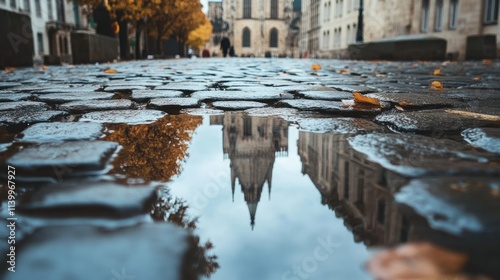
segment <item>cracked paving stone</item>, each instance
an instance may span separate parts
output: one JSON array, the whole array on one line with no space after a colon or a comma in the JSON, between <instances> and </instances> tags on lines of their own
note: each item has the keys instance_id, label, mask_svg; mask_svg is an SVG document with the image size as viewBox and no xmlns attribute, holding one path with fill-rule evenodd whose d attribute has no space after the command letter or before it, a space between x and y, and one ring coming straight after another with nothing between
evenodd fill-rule
<instances>
[{"instance_id":1,"label":"cracked paving stone","mask_svg":"<svg viewBox=\"0 0 500 280\"><path fill-rule=\"evenodd\" d=\"M8 111L4 111L0 112L0 123L14 124L27 123L33 123L44 122L49 121L57 117L60 117L68 115L68 113L64 111L42 110L30 110L22 109L24 110Z\"/></svg>"},{"instance_id":2,"label":"cracked paving stone","mask_svg":"<svg viewBox=\"0 0 500 280\"><path fill-rule=\"evenodd\" d=\"M113 93L95 92L72 92L70 93L53 93L41 95L37 96L36 98L41 101L51 103L63 103L77 101L96 100L100 100L111 99L114 95Z\"/></svg>"},{"instance_id":3,"label":"cracked paving stone","mask_svg":"<svg viewBox=\"0 0 500 280\"><path fill-rule=\"evenodd\" d=\"M191 97L199 99L203 101L209 100L218 101L235 101L239 100L244 101L272 101L284 99L292 99L293 95L271 88L268 90L257 91L251 90L244 90L239 91L234 90L220 91L202 91L194 92Z\"/></svg>"},{"instance_id":4,"label":"cracked paving stone","mask_svg":"<svg viewBox=\"0 0 500 280\"><path fill-rule=\"evenodd\" d=\"M141 102L144 101L157 98L178 98L183 96L183 92L181 91L169 90L134 90L131 97L132 100Z\"/></svg>"},{"instance_id":5,"label":"cracked paving stone","mask_svg":"<svg viewBox=\"0 0 500 280\"><path fill-rule=\"evenodd\" d=\"M116 99L114 100L89 100L75 101L63 104L59 106L59 109L71 112L81 112L97 110L114 110L129 109L133 107L133 102L129 100L121 99Z\"/></svg>"},{"instance_id":6,"label":"cracked paving stone","mask_svg":"<svg viewBox=\"0 0 500 280\"><path fill-rule=\"evenodd\" d=\"M33 178L38 178L42 179L49 178L54 178L61 179L62 177L83 175L102 171L114 152L118 147L117 143L105 141L71 141L67 142L45 143L34 146L27 147L18 152L8 159L5 163L16 167L16 178L22 179Z\"/></svg>"},{"instance_id":7,"label":"cracked paving stone","mask_svg":"<svg viewBox=\"0 0 500 280\"><path fill-rule=\"evenodd\" d=\"M161 109L182 108L187 108L198 107L200 106L200 102L198 99L194 98L158 98L154 99L151 99L149 103L148 104L148 108L157 109Z\"/></svg>"},{"instance_id":8,"label":"cracked paving stone","mask_svg":"<svg viewBox=\"0 0 500 280\"><path fill-rule=\"evenodd\" d=\"M0 92L0 102L19 101L23 101L29 99L31 96L31 94L24 93L6 92Z\"/></svg>"},{"instance_id":9,"label":"cracked paving stone","mask_svg":"<svg viewBox=\"0 0 500 280\"><path fill-rule=\"evenodd\" d=\"M130 187L110 182L93 182L77 181L75 182L66 182L53 186L38 189L23 198L18 208L20 212L26 215L43 216L47 216L52 218L61 217L76 217L80 216L89 217L111 217L115 218L128 217L148 213L152 203L156 195L155 187L151 185L135 185Z\"/></svg>"},{"instance_id":10,"label":"cracked paving stone","mask_svg":"<svg viewBox=\"0 0 500 280\"><path fill-rule=\"evenodd\" d=\"M332 84L328 84L327 87L330 87L340 91L351 92L358 92L363 94L376 92L376 90L372 88L364 86L348 85Z\"/></svg>"},{"instance_id":11,"label":"cracked paving stone","mask_svg":"<svg viewBox=\"0 0 500 280\"><path fill-rule=\"evenodd\" d=\"M486 125L493 124L494 122L471 117L448 113L442 110L427 110L425 111L391 112L379 115L375 119L378 123L386 124L390 127L399 131L408 132L416 132L427 133L431 132L438 133L448 131L459 131L472 127L484 126Z\"/></svg>"},{"instance_id":12,"label":"cracked paving stone","mask_svg":"<svg viewBox=\"0 0 500 280\"><path fill-rule=\"evenodd\" d=\"M304 130L316 132L329 132L347 134L351 134L373 132L385 132L385 128L368 120L355 118L299 118L295 120L298 124L301 130Z\"/></svg>"},{"instance_id":13,"label":"cracked paving stone","mask_svg":"<svg viewBox=\"0 0 500 280\"><path fill-rule=\"evenodd\" d=\"M106 111L92 112L85 114L79 119L80 122L85 121L95 122L102 123L116 123L139 124L145 124L152 123L166 115L164 112L156 110L112 110Z\"/></svg>"},{"instance_id":14,"label":"cracked paving stone","mask_svg":"<svg viewBox=\"0 0 500 280\"><path fill-rule=\"evenodd\" d=\"M292 100L282 100L277 104L288 106L297 109L302 110L315 111L329 113L335 113L348 115L361 114L375 114L381 112L382 109L380 107L370 106L361 106L357 105L353 106L345 106L342 102L321 100L297 99Z\"/></svg>"},{"instance_id":15,"label":"cracked paving stone","mask_svg":"<svg viewBox=\"0 0 500 280\"><path fill-rule=\"evenodd\" d=\"M472 145L473 145L487 151L494 153L500 154L500 128L470 128L462 132L463 139Z\"/></svg>"},{"instance_id":16,"label":"cracked paving stone","mask_svg":"<svg viewBox=\"0 0 500 280\"><path fill-rule=\"evenodd\" d=\"M24 269L19 269L14 273L5 273L5 280L36 279L45 279L60 280L71 279L75 280L94 279L134 279L139 276L144 279L157 279L158 277L175 280L186 279L196 279L195 275L191 275L192 267L195 262L194 255L194 242L187 231L169 223L152 223L116 229L106 229L82 225L78 226L50 227L43 228L25 239L15 261L23 264ZM47 258L47 251L51 254L51 258ZM186 277L185 271L189 271Z\"/></svg>"},{"instance_id":17,"label":"cracked paving stone","mask_svg":"<svg viewBox=\"0 0 500 280\"><path fill-rule=\"evenodd\" d=\"M252 108L261 108L267 106L267 105L268 104L259 102L251 101L218 101L211 103L214 108L226 110L244 110Z\"/></svg>"},{"instance_id":18,"label":"cracked paving stone","mask_svg":"<svg viewBox=\"0 0 500 280\"><path fill-rule=\"evenodd\" d=\"M456 100L434 94L427 94L421 93L417 94L413 93L374 93L368 94L366 96L378 99L378 100L397 104L403 102L410 103L408 104L399 104L403 107L413 108L424 107L431 108L454 107L464 107L465 103L460 102Z\"/></svg>"},{"instance_id":19,"label":"cracked paving stone","mask_svg":"<svg viewBox=\"0 0 500 280\"><path fill-rule=\"evenodd\" d=\"M339 101L343 99L349 99L353 98L353 97L352 93L339 91L298 91L298 95L302 97L307 99L311 99L328 100Z\"/></svg>"},{"instance_id":20,"label":"cracked paving stone","mask_svg":"<svg viewBox=\"0 0 500 280\"><path fill-rule=\"evenodd\" d=\"M404 204L412 208L415 212L424 217L432 228L440 230L457 235L471 233L480 234L483 243L485 238L490 238L495 241L500 231L500 197L498 194L500 183L500 178L484 177L438 177L434 178L416 179L411 181L396 194L395 198L398 203ZM491 244L498 244L496 241Z\"/></svg>"},{"instance_id":21,"label":"cracked paving stone","mask_svg":"<svg viewBox=\"0 0 500 280\"><path fill-rule=\"evenodd\" d=\"M54 142L72 140L89 140L98 138L102 135L103 127L101 124L96 123L74 122L53 122L51 123L41 123L35 124L29 127L22 132L21 142Z\"/></svg>"},{"instance_id":22,"label":"cracked paving stone","mask_svg":"<svg viewBox=\"0 0 500 280\"><path fill-rule=\"evenodd\" d=\"M48 105L42 102L28 101L19 101L15 102L6 102L0 103L0 111L19 110L44 110L49 109Z\"/></svg>"},{"instance_id":23,"label":"cracked paving stone","mask_svg":"<svg viewBox=\"0 0 500 280\"><path fill-rule=\"evenodd\" d=\"M479 152L467 145L446 139L439 139L418 135L390 134L368 134L366 135L360 135L350 138L349 142L353 149L366 155L368 159L377 163L387 169L406 177L454 175L491 175L500 174L500 162L492 161L493 156L489 153Z\"/></svg>"},{"instance_id":24,"label":"cracked paving stone","mask_svg":"<svg viewBox=\"0 0 500 280\"><path fill-rule=\"evenodd\" d=\"M164 85L153 88L156 90L177 90L191 92L199 91L203 91L208 89L209 83L198 84L191 82L185 82L187 83L179 82L177 83L175 82Z\"/></svg>"}]
</instances>

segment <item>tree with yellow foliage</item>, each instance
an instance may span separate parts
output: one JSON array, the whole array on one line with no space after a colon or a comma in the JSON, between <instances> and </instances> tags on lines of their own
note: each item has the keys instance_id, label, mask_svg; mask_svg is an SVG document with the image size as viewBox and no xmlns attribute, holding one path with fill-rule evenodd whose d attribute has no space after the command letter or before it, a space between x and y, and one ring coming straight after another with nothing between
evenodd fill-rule
<instances>
[{"instance_id":1,"label":"tree with yellow foliage","mask_svg":"<svg viewBox=\"0 0 500 280\"><path fill-rule=\"evenodd\" d=\"M212 33L213 27L209 19L205 17L205 22L195 29L190 32L188 37L187 44L188 45L196 49L201 49L210 38Z\"/></svg>"}]
</instances>

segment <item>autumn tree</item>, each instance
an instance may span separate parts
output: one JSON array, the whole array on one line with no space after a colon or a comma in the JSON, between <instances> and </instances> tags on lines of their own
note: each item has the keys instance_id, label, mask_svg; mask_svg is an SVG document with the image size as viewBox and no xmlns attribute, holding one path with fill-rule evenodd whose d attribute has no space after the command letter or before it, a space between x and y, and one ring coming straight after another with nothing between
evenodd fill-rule
<instances>
[{"instance_id":1,"label":"autumn tree","mask_svg":"<svg viewBox=\"0 0 500 280\"><path fill-rule=\"evenodd\" d=\"M213 28L211 23L209 19L205 17L205 22L195 29L190 32L188 37L187 44L188 45L192 47L197 49L201 49L210 38L212 33Z\"/></svg>"}]
</instances>

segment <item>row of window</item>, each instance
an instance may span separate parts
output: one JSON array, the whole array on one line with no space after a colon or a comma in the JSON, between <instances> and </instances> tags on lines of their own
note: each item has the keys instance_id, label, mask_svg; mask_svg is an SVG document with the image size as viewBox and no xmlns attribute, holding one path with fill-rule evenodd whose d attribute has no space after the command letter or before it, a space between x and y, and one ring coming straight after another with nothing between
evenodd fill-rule
<instances>
[{"instance_id":1,"label":"row of window","mask_svg":"<svg viewBox=\"0 0 500 280\"><path fill-rule=\"evenodd\" d=\"M333 41L332 48L337 49L337 48L341 48L342 44L342 28L335 28L333 31ZM356 39L357 25L353 24L351 29L351 25L347 25L346 43L351 44L355 43ZM331 37L330 30L326 31L323 31L322 49L326 50L330 49Z\"/></svg>"},{"instance_id":2,"label":"row of window","mask_svg":"<svg viewBox=\"0 0 500 280\"><path fill-rule=\"evenodd\" d=\"M49 21L54 19L53 12L53 0L46 0L47 4L48 17ZM41 1L39 0L34 0L35 8L35 13L37 17L42 17L42 8ZM31 1L33 0L24 0L23 3L22 7L21 7L24 11L31 12ZM19 8L17 6L17 1L15 0L10 0L10 7L13 9ZM6 0L0 0L0 3L6 3Z\"/></svg>"},{"instance_id":3,"label":"row of window","mask_svg":"<svg viewBox=\"0 0 500 280\"><path fill-rule=\"evenodd\" d=\"M269 33L269 47L272 48L278 48L278 31L276 28L272 28ZM243 30L242 35L242 46L245 47L251 47L251 30L247 27L246 26Z\"/></svg>"},{"instance_id":4,"label":"row of window","mask_svg":"<svg viewBox=\"0 0 500 280\"><path fill-rule=\"evenodd\" d=\"M335 10L334 11L334 18L340 18L343 16L344 8L344 0L335 0L334 7L334 9L332 9L332 1L325 2L324 5L324 16L323 20L326 22L330 21L331 17L332 10ZM359 9L359 1L361 0L346 0L346 5L347 13L353 12Z\"/></svg>"},{"instance_id":5,"label":"row of window","mask_svg":"<svg viewBox=\"0 0 500 280\"><path fill-rule=\"evenodd\" d=\"M244 0L243 3L243 18L252 18L252 0ZM270 18L273 19L277 19L278 17L279 12L278 7L278 0L271 0L270 3Z\"/></svg>"},{"instance_id":6,"label":"row of window","mask_svg":"<svg viewBox=\"0 0 500 280\"><path fill-rule=\"evenodd\" d=\"M498 22L499 0L484 0L485 2L484 18L483 20L484 24L494 24ZM457 28L459 8L459 0L449 0L449 8L448 12L449 16L448 21L448 29L452 30ZM444 0L436 0L435 4L434 27L434 31L438 32L442 31L443 27L444 7ZM430 0L423 0L422 3L421 31L425 33L429 31L430 9Z\"/></svg>"}]
</instances>

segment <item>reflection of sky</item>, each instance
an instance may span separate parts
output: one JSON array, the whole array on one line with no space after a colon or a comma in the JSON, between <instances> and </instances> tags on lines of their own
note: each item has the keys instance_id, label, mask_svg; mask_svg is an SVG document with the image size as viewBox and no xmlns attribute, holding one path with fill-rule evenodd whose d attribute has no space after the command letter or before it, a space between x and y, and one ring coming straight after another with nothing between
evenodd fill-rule
<instances>
[{"instance_id":1,"label":"reflection of sky","mask_svg":"<svg viewBox=\"0 0 500 280\"><path fill-rule=\"evenodd\" d=\"M229 159L223 161L222 146L222 126L209 126L209 118L204 118L204 123L195 132L189 150L189 157L184 165L183 172L171 182L173 195L183 198L187 201L192 215L199 216L198 232L202 239L210 239L216 248L212 252L217 255L221 267L210 279L369 279L368 275L360 268L370 255L364 245L354 243L352 234L345 228L341 219L335 217L334 212L321 204L320 194L307 175L301 175L301 163L297 151L298 130L292 127L289 128L289 152L288 157L276 159L274 164L271 197L269 202L267 192L267 184L264 189L257 209L255 229L251 230L249 212L238 182L236 186L234 204L231 197ZM316 248L321 246L318 238L327 242L328 238L338 245L324 261L315 261L318 265L315 270L314 252ZM303 262L307 267L299 269L303 272L302 278L292 272L287 276L286 272L296 266L302 267ZM321 256L327 252L321 249Z\"/></svg>"}]
</instances>

